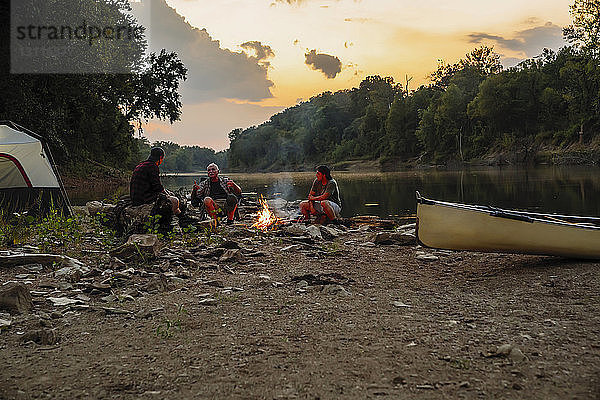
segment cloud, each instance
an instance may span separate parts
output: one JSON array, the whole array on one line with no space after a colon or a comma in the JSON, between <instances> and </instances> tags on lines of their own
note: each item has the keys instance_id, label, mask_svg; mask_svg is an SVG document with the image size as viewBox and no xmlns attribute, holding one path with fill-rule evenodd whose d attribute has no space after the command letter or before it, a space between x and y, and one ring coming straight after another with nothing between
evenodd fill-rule
<instances>
[{"instance_id":1,"label":"cloud","mask_svg":"<svg viewBox=\"0 0 600 400\"><path fill-rule=\"evenodd\" d=\"M524 59L527 58L532 58L540 54L543 48L557 49L567 44L562 37L562 28L548 21L546 24L516 32L512 38L506 38L502 36L484 33L472 33L468 35L469 42L478 44L486 41L494 43L503 49L515 52Z\"/></svg>"},{"instance_id":2,"label":"cloud","mask_svg":"<svg viewBox=\"0 0 600 400\"><path fill-rule=\"evenodd\" d=\"M322 53L317 53L314 49L305 54L305 64L310 66L314 70L318 70L322 72L327 78L332 79L336 77L339 72L341 72L342 66L340 59L337 57Z\"/></svg>"},{"instance_id":3,"label":"cloud","mask_svg":"<svg viewBox=\"0 0 600 400\"><path fill-rule=\"evenodd\" d=\"M248 41L240 45L241 48L248 51L253 52L254 53L249 55L257 59L257 61L261 62L261 65L269 66L271 64L264 60L274 57L275 55L271 47L267 45L263 45L260 41Z\"/></svg>"},{"instance_id":4,"label":"cloud","mask_svg":"<svg viewBox=\"0 0 600 400\"><path fill-rule=\"evenodd\" d=\"M134 14L146 28L150 51L158 51L163 48L171 51L175 51L188 69L188 78L182 85L183 102L202 102L225 98L233 98L251 101L259 101L273 96L270 90L274 83L267 78L268 66L260 63L256 57L251 57L241 52L234 52L220 47L219 41L213 39L206 30L193 27L180 15L163 0L146 0L142 2L131 2Z\"/></svg>"}]
</instances>

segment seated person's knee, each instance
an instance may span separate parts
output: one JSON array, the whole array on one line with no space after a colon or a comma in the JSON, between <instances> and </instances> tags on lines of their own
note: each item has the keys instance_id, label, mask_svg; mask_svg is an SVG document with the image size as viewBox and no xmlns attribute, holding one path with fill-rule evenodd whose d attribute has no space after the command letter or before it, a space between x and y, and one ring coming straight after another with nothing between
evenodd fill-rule
<instances>
[{"instance_id":1,"label":"seated person's knee","mask_svg":"<svg viewBox=\"0 0 600 400\"><path fill-rule=\"evenodd\" d=\"M238 202L238 198L234 195L233 194L229 194L227 197L226 202L228 206L233 208L234 207L236 206Z\"/></svg>"}]
</instances>

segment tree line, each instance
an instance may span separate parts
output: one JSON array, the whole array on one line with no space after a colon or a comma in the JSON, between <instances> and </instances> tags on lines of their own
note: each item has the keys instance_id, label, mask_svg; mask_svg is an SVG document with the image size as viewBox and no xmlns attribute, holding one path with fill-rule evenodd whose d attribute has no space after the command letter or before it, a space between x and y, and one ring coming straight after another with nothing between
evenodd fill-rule
<instances>
[{"instance_id":1,"label":"tree line","mask_svg":"<svg viewBox=\"0 0 600 400\"><path fill-rule=\"evenodd\" d=\"M430 77L431 83L410 91L390 77L370 76L363 80L358 87L333 93L325 92L305 102L285 110L259 126L230 131L229 164L231 168L250 170L267 170L302 169L324 162L334 163L354 159L377 160L384 166L421 163L461 163L479 159L494 152L515 153L518 161L527 162L534 161L538 150L545 146L566 147L575 143L598 145L600 77L599 49L600 1L576 0L571 9L574 23L564 29L564 35L569 44L556 52L546 49L538 56L504 71L492 47L482 46L473 50L455 64L440 64Z\"/></svg>"},{"instance_id":2,"label":"tree line","mask_svg":"<svg viewBox=\"0 0 600 400\"><path fill-rule=\"evenodd\" d=\"M168 141L157 141L151 144L147 139L142 139L139 143L137 155L134 158L139 161L144 160L149 154L151 147L161 147L165 152L165 157L163 163L160 168L162 172L174 173L178 173L206 171L206 167L211 163L215 163L219 166L220 170L224 170L228 168L228 162L227 151L222 151L216 152L213 149L199 146L180 146L179 144Z\"/></svg>"}]
</instances>

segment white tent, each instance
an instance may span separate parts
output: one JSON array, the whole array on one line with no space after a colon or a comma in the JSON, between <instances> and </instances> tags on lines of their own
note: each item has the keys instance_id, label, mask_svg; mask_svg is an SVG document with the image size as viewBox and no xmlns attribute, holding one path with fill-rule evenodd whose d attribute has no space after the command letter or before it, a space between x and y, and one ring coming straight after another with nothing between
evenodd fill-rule
<instances>
[{"instance_id":1,"label":"white tent","mask_svg":"<svg viewBox=\"0 0 600 400\"><path fill-rule=\"evenodd\" d=\"M57 172L54 168L49 149L44 144L41 137L11 122L0 122L0 209L6 212L27 211L36 212L46 212L52 203L57 209L69 210L69 202Z\"/></svg>"}]
</instances>

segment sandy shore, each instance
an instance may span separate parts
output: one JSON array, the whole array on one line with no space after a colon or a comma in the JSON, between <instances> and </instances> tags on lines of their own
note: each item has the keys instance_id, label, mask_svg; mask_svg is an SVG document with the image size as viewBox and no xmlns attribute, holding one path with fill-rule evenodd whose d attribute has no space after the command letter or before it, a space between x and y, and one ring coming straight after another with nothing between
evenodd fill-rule
<instances>
[{"instance_id":1,"label":"sandy shore","mask_svg":"<svg viewBox=\"0 0 600 400\"><path fill-rule=\"evenodd\" d=\"M80 248L63 249L63 253L79 259L89 270L83 274L57 275L58 264L0 267L0 282L20 281L32 294L33 308L19 315L0 311L0 320L11 321L0 333L0 398L13 399L43 398L86 398L351 399L380 398L471 399L492 398L597 399L600 395L600 271L598 264L550 257L438 251L413 245L373 245L370 231L347 231L330 240L300 240L280 232L258 233L240 225L220 228L218 235L163 239L159 257L119 262L107 253L115 243L105 243L91 229L83 236ZM69 298L74 303L60 306L50 298ZM41 339L39 331L54 333Z\"/></svg>"}]
</instances>

